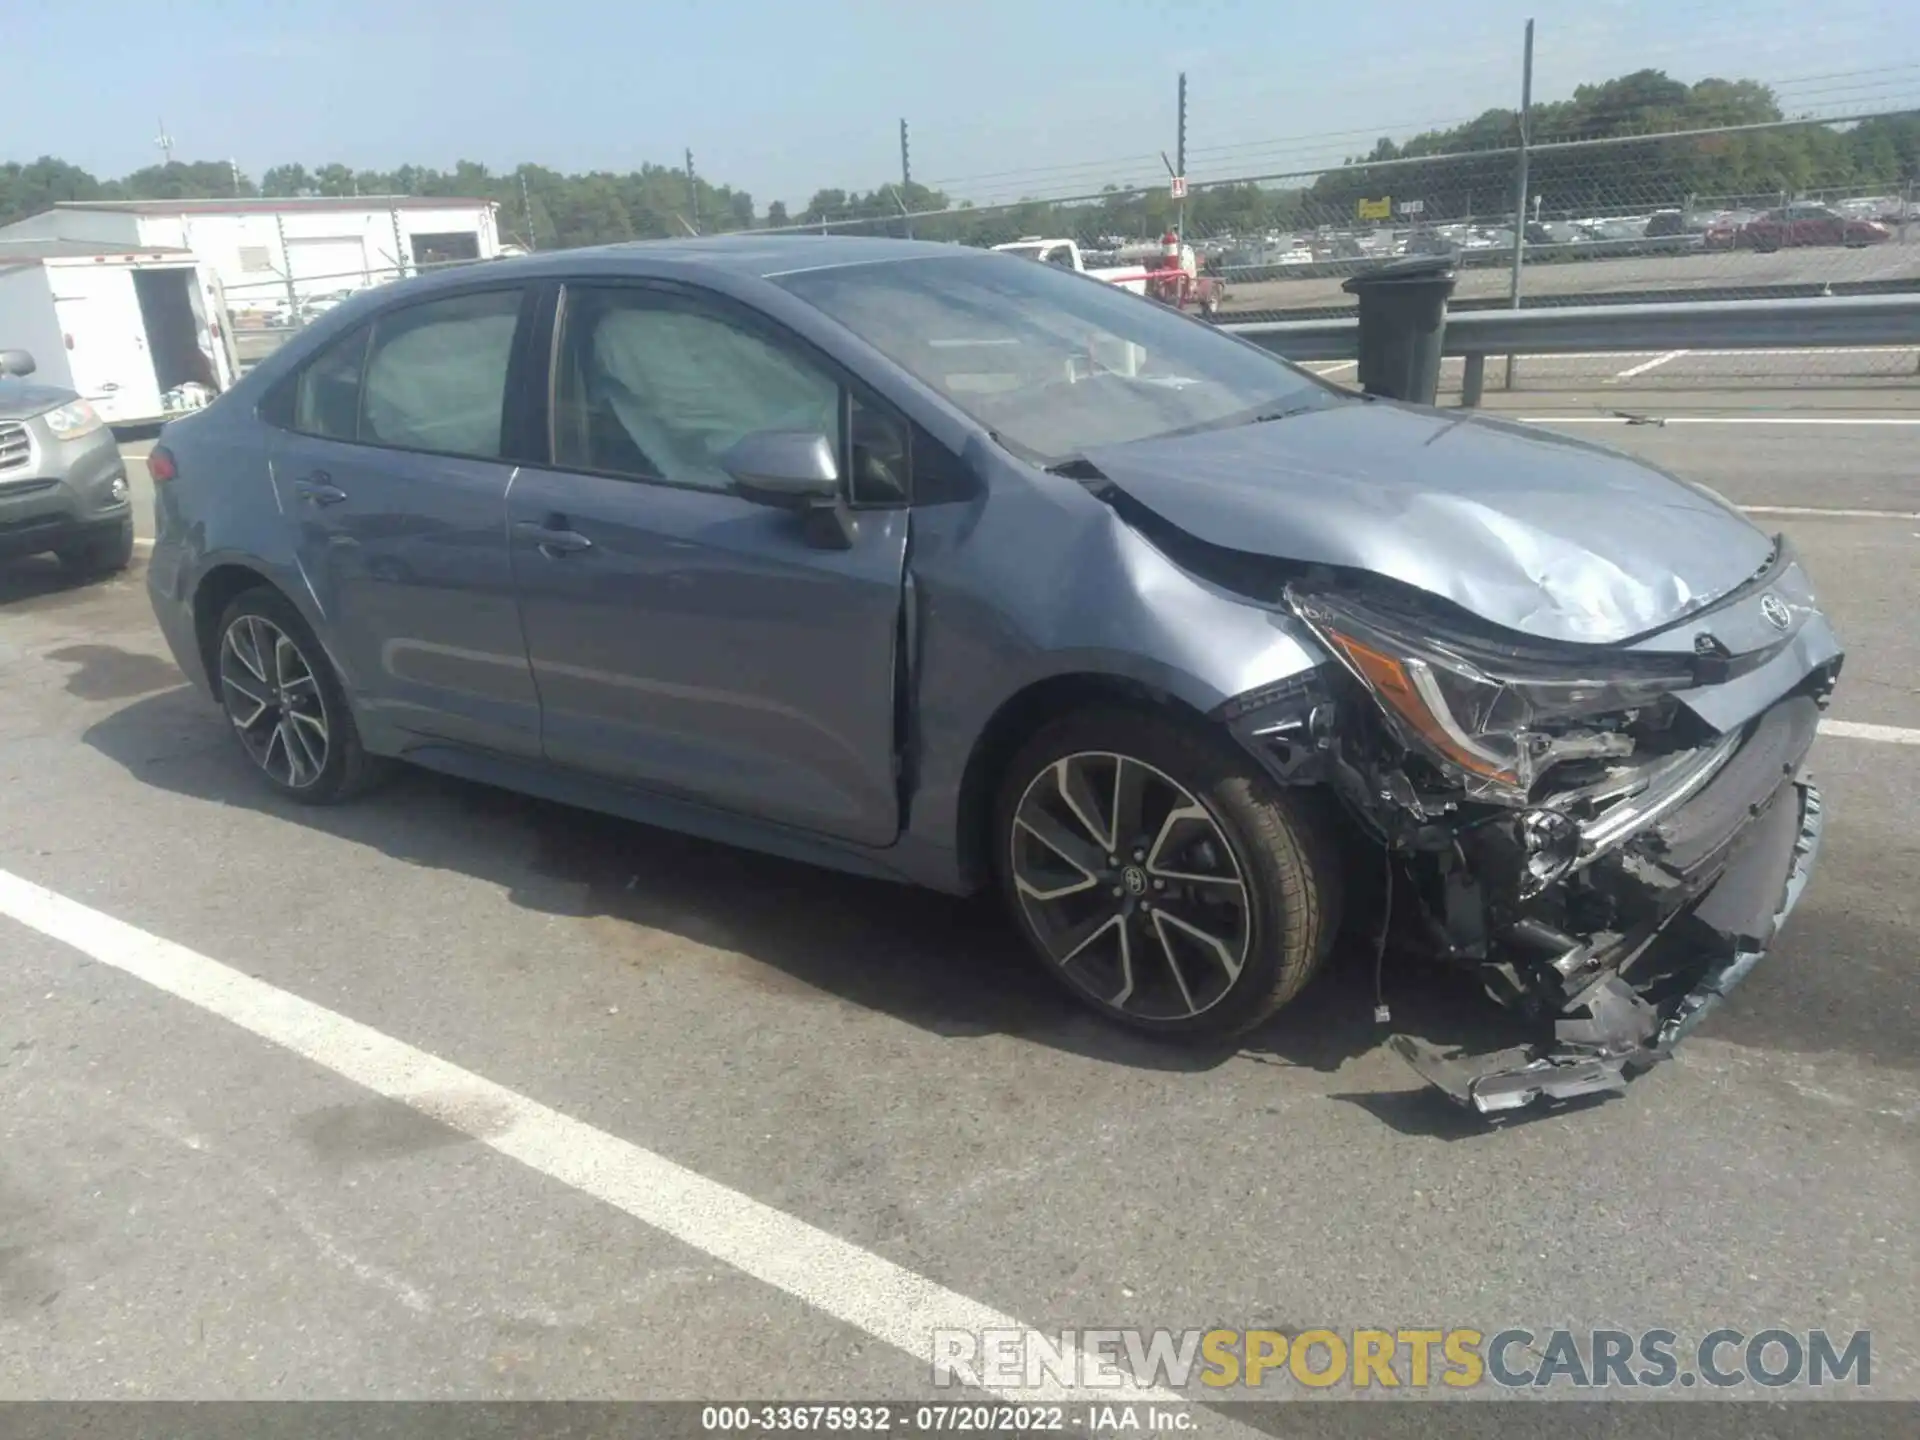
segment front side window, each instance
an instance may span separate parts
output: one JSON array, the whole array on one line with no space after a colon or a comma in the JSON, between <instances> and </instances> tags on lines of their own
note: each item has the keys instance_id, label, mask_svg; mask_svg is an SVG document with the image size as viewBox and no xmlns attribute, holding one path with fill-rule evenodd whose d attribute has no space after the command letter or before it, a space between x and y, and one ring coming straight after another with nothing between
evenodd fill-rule
<instances>
[{"instance_id":1,"label":"front side window","mask_svg":"<svg viewBox=\"0 0 1920 1440\"><path fill-rule=\"evenodd\" d=\"M360 440L364 443L490 459L500 458L507 375L522 297L518 289L456 296L395 310L377 318L361 387Z\"/></svg>"},{"instance_id":2,"label":"front side window","mask_svg":"<svg viewBox=\"0 0 1920 1440\"><path fill-rule=\"evenodd\" d=\"M721 490L731 485L720 459L743 436L760 430L811 430L840 445L841 389L836 379L796 351L690 298L634 288L577 286L567 289L554 396L554 459L559 466Z\"/></svg>"},{"instance_id":3,"label":"front side window","mask_svg":"<svg viewBox=\"0 0 1920 1440\"><path fill-rule=\"evenodd\" d=\"M1057 464L1094 448L1233 424L1304 405L1333 402L1334 390L1289 365L1154 303L1084 277L1000 256L966 253L919 260L859 264L790 273L775 281L840 323L942 395L1016 453L1041 464Z\"/></svg>"}]
</instances>

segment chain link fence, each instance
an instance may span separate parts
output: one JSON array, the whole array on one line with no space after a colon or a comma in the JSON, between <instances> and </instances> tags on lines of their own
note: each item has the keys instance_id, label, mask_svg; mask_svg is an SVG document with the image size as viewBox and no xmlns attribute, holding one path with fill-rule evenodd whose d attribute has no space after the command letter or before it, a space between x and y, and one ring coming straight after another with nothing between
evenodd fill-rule
<instances>
[{"instance_id":1,"label":"chain link fence","mask_svg":"<svg viewBox=\"0 0 1920 1440\"><path fill-rule=\"evenodd\" d=\"M981 247L1018 246L1034 259L1070 265L1228 321L1305 319L1353 312L1342 282L1365 268L1409 256L1445 257L1457 269L1456 308L1807 297L1920 290L1920 111L1912 65L1763 86L1749 81L1678 82L1652 70L1577 89L1571 99L1507 110L1342 155L1356 134L1203 145L1191 152L1193 174L1176 183L1171 172L1188 165L1184 117L1174 153L964 179L926 187L903 176L868 193L820 190L799 217L775 226L735 205L719 228L778 233L889 235ZM1628 381L1647 386L1771 376L1787 386L1822 378L1910 383L1917 367L1914 350L1738 356L1559 357L1495 371L1530 387ZM270 277L227 286L238 358L244 365L346 295L426 265L325 277Z\"/></svg>"},{"instance_id":2,"label":"chain link fence","mask_svg":"<svg viewBox=\"0 0 1920 1440\"><path fill-rule=\"evenodd\" d=\"M1167 179L1102 186L1077 194L912 211L894 186L781 230L904 236L982 246L1071 239L1085 268L1110 275L1163 265L1167 233L1180 233L1186 266L1210 281L1222 321L1309 319L1354 311L1342 282L1370 266L1410 256L1446 257L1457 269L1455 307L1578 305L1883 293L1920 289L1920 108L1835 118L1731 123L1640 134L1568 135L1565 126L1537 125L1523 143L1519 116L1476 148L1432 150L1416 141L1403 152L1244 177L1194 179L1180 200ZM1914 349L1781 354L1545 357L1495 374L1535 389L1637 380L1642 386L1772 380L1790 388L1810 380L1911 382L1917 366Z\"/></svg>"},{"instance_id":3,"label":"chain link fence","mask_svg":"<svg viewBox=\"0 0 1920 1440\"><path fill-rule=\"evenodd\" d=\"M1512 304L1535 304L1607 303L1677 294L1693 299L1761 298L1920 287L1920 109L1860 119L1798 121L1657 135L1568 140L1362 161L1326 168L1193 182L1183 205L1165 184L1104 187L1092 193L915 211L863 203L762 232L881 234L987 246L1040 238L1073 239L1089 262L1120 264L1158 257L1166 231L1179 229L1204 271L1228 282L1230 313L1249 319L1304 318L1352 309L1340 281L1371 264L1410 255L1447 256L1461 272L1456 297L1464 304ZM1910 161L1868 126L1883 119L1912 128ZM1524 203L1515 205L1522 156L1531 170Z\"/></svg>"},{"instance_id":4,"label":"chain link fence","mask_svg":"<svg viewBox=\"0 0 1920 1440\"><path fill-rule=\"evenodd\" d=\"M221 292L228 319L228 338L236 371L244 371L280 347L293 334L334 307L362 291L393 281L453 266L479 263L466 258L400 264L368 264L353 270L319 273L273 270L259 278L222 282Z\"/></svg>"}]
</instances>

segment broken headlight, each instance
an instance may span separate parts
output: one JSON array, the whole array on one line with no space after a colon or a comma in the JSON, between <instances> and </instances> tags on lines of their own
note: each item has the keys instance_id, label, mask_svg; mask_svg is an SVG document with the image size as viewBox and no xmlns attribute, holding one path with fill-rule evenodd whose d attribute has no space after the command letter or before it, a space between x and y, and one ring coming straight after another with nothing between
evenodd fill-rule
<instances>
[{"instance_id":1,"label":"broken headlight","mask_svg":"<svg viewBox=\"0 0 1920 1440\"><path fill-rule=\"evenodd\" d=\"M1622 728L1632 713L1693 682L1690 668L1668 658L1609 651L1596 656L1451 632L1438 622L1413 618L1347 594L1288 590L1288 601L1373 696L1402 740L1437 764L1475 798L1508 805L1524 804L1538 776L1562 759L1629 755L1634 741Z\"/></svg>"}]
</instances>

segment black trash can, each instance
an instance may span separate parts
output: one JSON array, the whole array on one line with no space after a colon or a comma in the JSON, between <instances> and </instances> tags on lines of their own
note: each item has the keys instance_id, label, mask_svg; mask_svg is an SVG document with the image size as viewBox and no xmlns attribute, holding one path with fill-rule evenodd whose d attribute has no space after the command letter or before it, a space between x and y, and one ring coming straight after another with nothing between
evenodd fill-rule
<instances>
[{"instance_id":1,"label":"black trash can","mask_svg":"<svg viewBox=\"0 0 1920 1440\"><path fill-rule=\"evenodd\" d=\"M1389 398L1432 404L1436 399L1447 303L1457 281L1452 259L1445 256L1412 256L1357 273L1344 282L1343 289L1357 298L1359 308L1358 377L1365 392Z\"/></svg>"}]
</instances>

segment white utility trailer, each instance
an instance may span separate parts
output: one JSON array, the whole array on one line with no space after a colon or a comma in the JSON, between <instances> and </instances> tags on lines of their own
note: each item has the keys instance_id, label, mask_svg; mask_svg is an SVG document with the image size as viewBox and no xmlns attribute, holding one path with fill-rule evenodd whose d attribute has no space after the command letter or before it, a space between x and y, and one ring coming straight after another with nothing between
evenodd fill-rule
<instances>
[{"instance_id":1,"label":"white utility trailer","mask_svg":"<svg viewBox=\"0 0 1920 1440\"><path fill-rule=\"evenodd\" d=\"M36 358L36 382L69 387L91 402L104 420L115 425L150 423L204 404L232 383L234 372L219 294L212 276L190 251L165 248L136 249L75 240L0 240L0 348L26 349Z\"/></svg>"}]
</instances>

